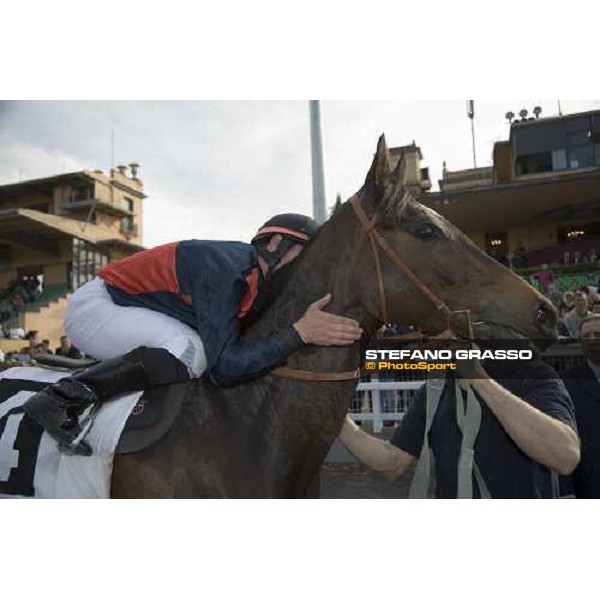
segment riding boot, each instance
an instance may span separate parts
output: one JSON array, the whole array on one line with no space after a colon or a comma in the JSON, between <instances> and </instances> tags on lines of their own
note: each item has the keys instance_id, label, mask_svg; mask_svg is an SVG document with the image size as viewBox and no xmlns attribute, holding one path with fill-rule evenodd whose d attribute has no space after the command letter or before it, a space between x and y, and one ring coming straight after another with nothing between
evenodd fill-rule
<instances>
[{"instance_id":1,"label":"riding boot","mask_svg":"<svg viewBox=\"0 0 600 600\"><path fill-rule=\"evenodd\" d=\"M79 418L87 408L97 403L102 404L116 396L147 389L154 386L180 382L189 379L188 369L165 349L140 347L123 356L101 362L79 373L61 380L49 386L32 396L23 406L24 411L38 422L57 442L61 451L88 456L93 452L86 440L77 440L82 432L79 422Z\"/></svg>"}]
</instances>

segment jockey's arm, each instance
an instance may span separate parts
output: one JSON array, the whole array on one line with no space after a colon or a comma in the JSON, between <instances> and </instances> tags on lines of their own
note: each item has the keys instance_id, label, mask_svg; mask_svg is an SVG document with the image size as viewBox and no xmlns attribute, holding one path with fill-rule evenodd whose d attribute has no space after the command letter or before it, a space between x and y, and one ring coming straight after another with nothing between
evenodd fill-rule
<instances>
[{"instance_id":1,"label":"jockey's arm","mask_svg":"<svg viewBox=\"0 0 600 600\"><path fill-rule=\"evenodd\" d=\"M580 440L573 428L559 419L544 412L513 394L482 372L478 378L473 378L468 381L494 414L508 434L522 451L533 460L554 470L562 475L569 475L580 461ZM546 387L551 393L553 382L540 380L537 384ZM559 395L561 390L556 388L555 393Z\"/></svg>"},{"instance_id":2,"label":"jockey's arm","mask_svg":"<svg viewBox=\"0 0 600 600\"><path fill-rule=\"evenodd\" d=\"M370 435L358 427L350 418L346 416L339 438L346 447L359 461L372 470L382 473L390 479L394 479L401 475L409 465L416 460L412 455L385 441Z\"/></svg>"},{"instance_id":3,"label":"jockey's arm","mask_svg":"<svg viewBox=\"0 0 600 600\"><path fill-rule=\"evenodd\" d=\"M225 344L218 356L214 359L210 356L211 345L204 340L209 365L208 373L212 382L219 387L227 387L239 384L268 373L272 369L284 363L288 356L305 344L292 326L275 332L261 339L245 342L239 338L239 328L236 323L232 325L234 332L229 343Z\"/></svg>"},{"instance_id":4,"label":"jockey's arm","mask_svg":"<svg viewBox=\"0 0 600 600\"><path fill-rule=\"evenodd\" d=\"M324 312L323 309L330 299L329 294L310 305L304 315L295 323L258 340L244 341L240 339L240 328L237 319L231 317L227 326L224 330L230 332L225 343L219 353L212 350L219 343L220 335L211 329L203 339L207 353L209 377L217 386L224 387L239 384L265 374L274 368L284 363L288 356L306 344L325 346L340 346L349 345L360 339L362 332L357 322L351 319Z\"/></svg>"}]
</instances>

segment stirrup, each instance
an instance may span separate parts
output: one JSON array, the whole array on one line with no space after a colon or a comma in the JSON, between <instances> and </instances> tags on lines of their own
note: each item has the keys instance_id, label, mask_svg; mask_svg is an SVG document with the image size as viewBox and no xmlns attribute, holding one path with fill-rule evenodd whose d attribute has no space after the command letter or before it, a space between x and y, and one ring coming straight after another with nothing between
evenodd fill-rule
<instances>
[{"instance_id":1,"label":"stirrup","mask_svg":"<svg viewBox=\"0 0 600 600\"><path fill-rule=\"evenodd\" d=\"M83 440L76 441L76 440L68 444L61 442L57 444L59 451L63 454L70 456L83 456L87 457L92 455L93 451L91 447L87 441Z\"/></svg>"},{"instance_id":2,"label":"stirrup","mask_svg":"<svg viewBox=\"0 0 600 600\"><path fill-rule=\"evenodd\" d=\"M72 429L72 433L76 432L75 438L70 442L58 442L59 451L67 455L91 456L93 452L91 445L85 439L94 421L95 416L99 409L99 404L93 404L89 409L88 414L82 419L82 423L76 422Z\"/></svg>"}]
</instances>

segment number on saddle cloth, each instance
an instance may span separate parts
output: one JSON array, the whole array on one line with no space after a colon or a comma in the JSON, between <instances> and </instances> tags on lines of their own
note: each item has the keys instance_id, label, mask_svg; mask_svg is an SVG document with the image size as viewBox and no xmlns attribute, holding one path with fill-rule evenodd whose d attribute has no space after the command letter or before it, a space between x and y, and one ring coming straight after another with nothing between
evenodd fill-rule
<instances>
[{"instance_id":1,"label":"number on saddle cloth","mask_svg":"<svg viewBox=\"0 0 600 600\"><path fill-rule=\"evenodd\" d=\"M24 380L2 379L0 383L0 494L5 495L30 497L34 495L34 478L38 451L43 432L42 427L24 413L21 407L32 394L48 385L47 383Z\"/></svg>"}]
</instances>

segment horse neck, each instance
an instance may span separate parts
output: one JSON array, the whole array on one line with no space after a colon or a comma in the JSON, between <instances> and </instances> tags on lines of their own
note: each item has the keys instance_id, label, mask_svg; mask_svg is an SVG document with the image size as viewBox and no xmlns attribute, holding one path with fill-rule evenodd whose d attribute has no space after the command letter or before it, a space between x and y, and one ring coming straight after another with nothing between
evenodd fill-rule
<instances>
[{"instance_id":1,"label":"horse neck","mask_svg":"<svg viewBox=\"0 0 600 600\"><path fill-rule=\"evenodd\" d=\"M252 335L266 335L273 330L287 326L300 319L310 304L331 292L332 299L325 311L353 318L359 322L367 334L372 333L377 326L376 322L365 310L356 294L353 283L353 271L358 255L364 247L365 240L364 233L350 206L345 203L323 227L316 238L304 252L295 272L279 297L253 329ZM324 370L322 365L329 364L338 370L356 367L358 356L358 343L348 347L322 347L308 346L291 356L287 364L298 368Z\"/></svg>"},{"instance_id":2,"label":"horse neck","mask_svg":"<svg viewBox=\"0 0 600 600\"><path fill-rule=\"evenodd\" d=\"M235 415L247 428L250 423L254 455L244 449L244 456L253 456L262 466L252 479L261 491L257 495L300 497L305 495L340 428L355 390L355 381L303 384L290 379L267 377L247 384L243 389L244 403L238 403L240 392L237 387L212 393L214 410L223 410L223 395L237 401L230 404L230 419ZM327 311L356 318L368 334L375 329L375 324L363 308L355 291L353 272L360 252L364 251L365 237L350 206L344 204L323 227L319 234L300 256L294 273L285 289L247 334L250 339L268 335L273 331L297 322L311 303L328 293L333 295ZM358 344L344 347L329 347L305 346L288 358L287 365L297 369L332 372L354 370L360 361Z\"/></svg>"}]
</instances>

